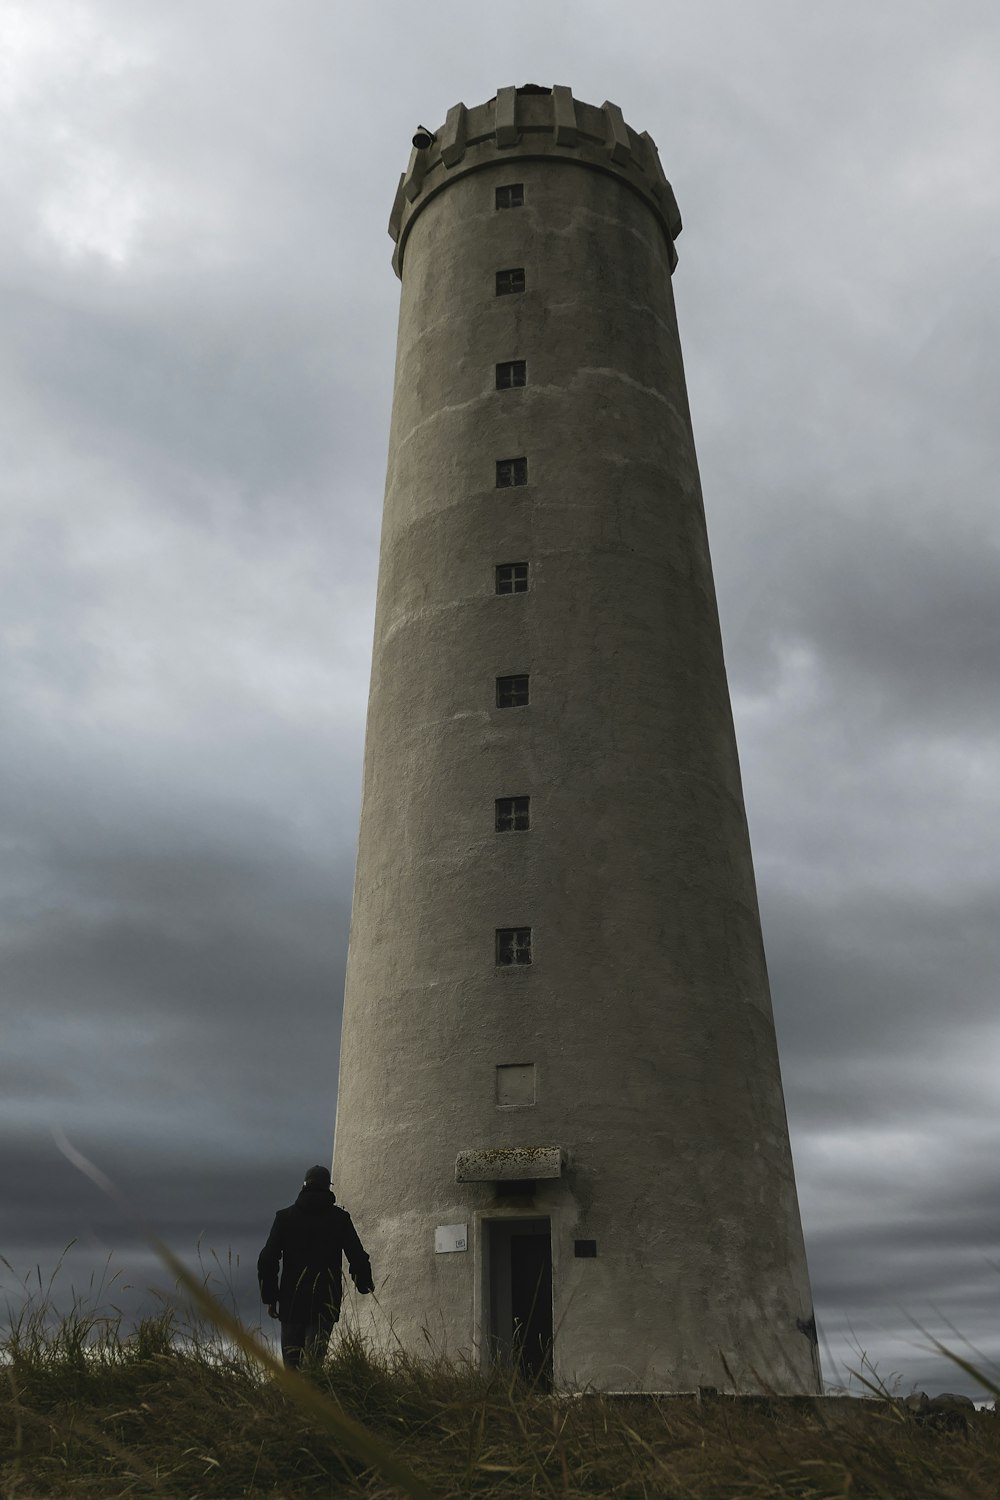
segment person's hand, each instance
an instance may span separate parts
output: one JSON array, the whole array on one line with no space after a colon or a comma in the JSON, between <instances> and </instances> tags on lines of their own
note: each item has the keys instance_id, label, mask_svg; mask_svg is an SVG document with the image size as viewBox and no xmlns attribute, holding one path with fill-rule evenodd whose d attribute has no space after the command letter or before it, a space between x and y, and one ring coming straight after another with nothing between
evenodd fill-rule
<instances>
[{"instance_id":1,"label":"person's hand","mask_svg":"<svg viewBox=\"0 0 1000 1500\"><path fill-rule=\"evenodd\" d=\"M268 1313L272 1318L277 1319L279 1315L277 1306L274 1302L268 1305Z\"/></svg>"}]
</instances>

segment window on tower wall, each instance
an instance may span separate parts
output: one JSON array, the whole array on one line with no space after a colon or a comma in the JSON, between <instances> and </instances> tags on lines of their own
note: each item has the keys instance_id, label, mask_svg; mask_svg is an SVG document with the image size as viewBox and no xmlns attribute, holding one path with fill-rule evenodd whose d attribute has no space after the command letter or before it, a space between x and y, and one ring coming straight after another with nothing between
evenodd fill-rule
<instances>
[{"instance_id":1,"label":"window on tower wall","mask_svg":"<svg viewBox=\"0 0 1000 1500\"><path fill-rule=\"evenodd\" d=\"M535 1064L507 1064L496 1066L496 1105L501 1108L532 1107L536 1101Z\"/></svg>"},{"instance_id":2,"label":"window on tower wall","mask_svg":"<svg viewBox=\"0 0 1000 1500\"><path fill-rule=\"evenodd\" d=\"M496 700L498 708L508 708L518 706L526 706L529 702L529 675L521 675L500 677L496 678Z\"/></svg>"},{"instance_id":3,"label":"window on tower wall","mask_svg":"<svg viewBox=\"0 0 1000 1500\"><path fill-rule=\"evenodd\" d=\"M527 831L530 827L530 798L526 796L511 797L495 799L495 827L497 832Z\"/></svg>"},{"instance_id":4,"label":"window on tower wall","mask_svg":"<svg viewBox=\"0 0 1000 1500\"><path fill-rule=\"evenodd\" d=\"M532 963L532 928L496 929L496 966L525 965Z\"/></svg>"},{"instance_id":5,"label":"window on tower wall","mask_svg":"<svg viewBox=\"0 0 1000 1500\"><path fill-rule=\"evenodd\" d=\"M519 183L497 187L495 194L495 209L507 209L522 206L524 202L524 191L523 184Z\"/></svg>"},{"instance_id":6,"label":"window on tower wall","mask_svg":"<svg viewBox=\"0 0 1000 1500\"><path fill-rule=\"evenodd\" d=\"M523 485L527 484L527 457L517 457L496 461L496 487L507 487Z\"/></svg>"},{"instance_id":7,"label":"window on tower wall","mask_svg":"<svg viewBox=\"0 0 1000 1500\"><path fill-rule=\"evenodd\" d=\"M504 389L522 387L526 385L526 362L522 360L499 363L496 366L496 389Z\"/></svg>"},{"instance_id":8,"label":"window on tower wall","mask_svg":"<svg viewBox=\"0 0 1000 1500\"><path fill-rule=\"evenodd\" d=\"M524 268L513 268L496 272L496 296L518 293L525 291L525 273Z\"/></svg>"},{"instance_id":9,"label":"window on tower wall","mask_svg":"<svg viewBox=\"0 0 1000 1500\"><path fill-rule=\"evenodd\" d=\"M497 565L495 569L495 590L497 594L511 594L528 591L528 562Z\"/></svg>"}]
</instances>

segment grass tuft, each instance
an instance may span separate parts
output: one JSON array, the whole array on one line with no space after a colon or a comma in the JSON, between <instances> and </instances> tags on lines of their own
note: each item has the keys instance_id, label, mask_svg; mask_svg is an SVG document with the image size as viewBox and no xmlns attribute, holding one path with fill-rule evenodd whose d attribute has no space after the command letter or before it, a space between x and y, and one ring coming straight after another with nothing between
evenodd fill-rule
<instances>
[{"instance_id":1,"label":"grass tuft","mask_svg":"<svg viewBox=\"0 0 1000 1500\"><path fill-rule=\"evenodd\" d=\"M621 1497L626 1500L995 1500L1000 1494L1000 1420L992 1412L972 1413L967 1431L936 1431L916 1424L879 1380L860 1375L877 1399L813 1405L807 1400L609 1398L594 1394L552 1395L530 1389L514 1371L483 1372L429 1354L419 1359L398 1347L375 1351L355 1326L338 1326L326 1362L299 1375L284 1370L265 1346L161 1245L158 1250L192 1303L182 1326L175 1306L165 1306L125 1330L121 1314L88 1309L75 1298L70 1313L57 1318L39 1281L39 1297L25 1284L25 1300L0 1345L0 1496L5 1500L105 1500L111 1497L279 1497L284 1500L339 1496L483 1497ZM969 1360L945 1350L957 1365L994 1392L997 1386Z\"/></svg>"}]
</instances>

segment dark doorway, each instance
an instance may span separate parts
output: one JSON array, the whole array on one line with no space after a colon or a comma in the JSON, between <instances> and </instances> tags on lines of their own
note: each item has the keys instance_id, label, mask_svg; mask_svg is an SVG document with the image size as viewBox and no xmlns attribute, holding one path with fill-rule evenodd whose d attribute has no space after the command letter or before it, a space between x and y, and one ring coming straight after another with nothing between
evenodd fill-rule
<instances>
[{"instance_id":1,"label":"dark doorway","mask_svg":"<svg viewBox=\"0 0 1000 1500\"><path fill-rule=\"evenodd\" d=\"M552 1386L552 1265L550 1225L548 1219L509 1219L488 1221L490 1342L492 1359L516 1365L524 1377L542 1389Z\"/></svg>"},{"instance_id":2,"label":"dark doorway","mask_svg":"<svg viewBox=\"0 0 1000 1500\"><path fill-rule=\"evenodd\" d=\"M511 1236L510 1245L513 1336L516 1356L523 1372L528 1379L547 1384L551 1382L552 1326L552 1270L550 1233L547 1229L543 1232L516 1233Z\"/></svg>"}]
</instances>

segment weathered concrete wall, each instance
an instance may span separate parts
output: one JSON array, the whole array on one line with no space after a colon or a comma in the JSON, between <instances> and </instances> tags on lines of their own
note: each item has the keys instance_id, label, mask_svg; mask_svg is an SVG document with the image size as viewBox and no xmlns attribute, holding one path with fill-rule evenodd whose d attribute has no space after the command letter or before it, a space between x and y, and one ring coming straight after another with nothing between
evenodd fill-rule
<instances>
[{"instance_id":1,"label":"weathered concrete wall","mask_svg":"<svg viewBox=\"0 0 1000 1500\"><path fill-rule=\"evenodd\" d=\"M522 95L514 119L550 122L501 149L490 104L467 112L464 154L418 171L427 200L401 186L394 215L402 293L378 592L359 846L346 989L333 1182L372 1251L382 1318L409 1347L423 1348L422 1327L451 1352L471 1352L479 1333L483 1219L517 1213L552 1217L556 1381L608 1388L816 1391L815 1345L797 1326L811 1308L740 778L670 276L678 218L649 139L627 132L635 152L616 164L608 111L574 106L597 140L557 145L553 95ZM455 1183L457 1153L539 1145L561 1147L567 1166L519 1210L486 1181ZM497 1108L494 1069L510 1062L535 1064L535 1105ZM493 933L506 925L533 928L533 964L498 970ZM530 832L495 833L494 798L531 795ZM496 708L495 678L530 673L529 706ZM529 592L497 596L494 565L528 561ZM435 1255L434 1226L468 1222L469 1251ZM497 489L495 460L526 455L528 485ZM525 388L496 391L496 363L526 360ZM525 292L495 296L496 271L524 267ZM524 183L524 207L497 211L496 186ZM574 1259L574 1238L596 1239L597 1258Z\"/></svg>"}]
</instances>

